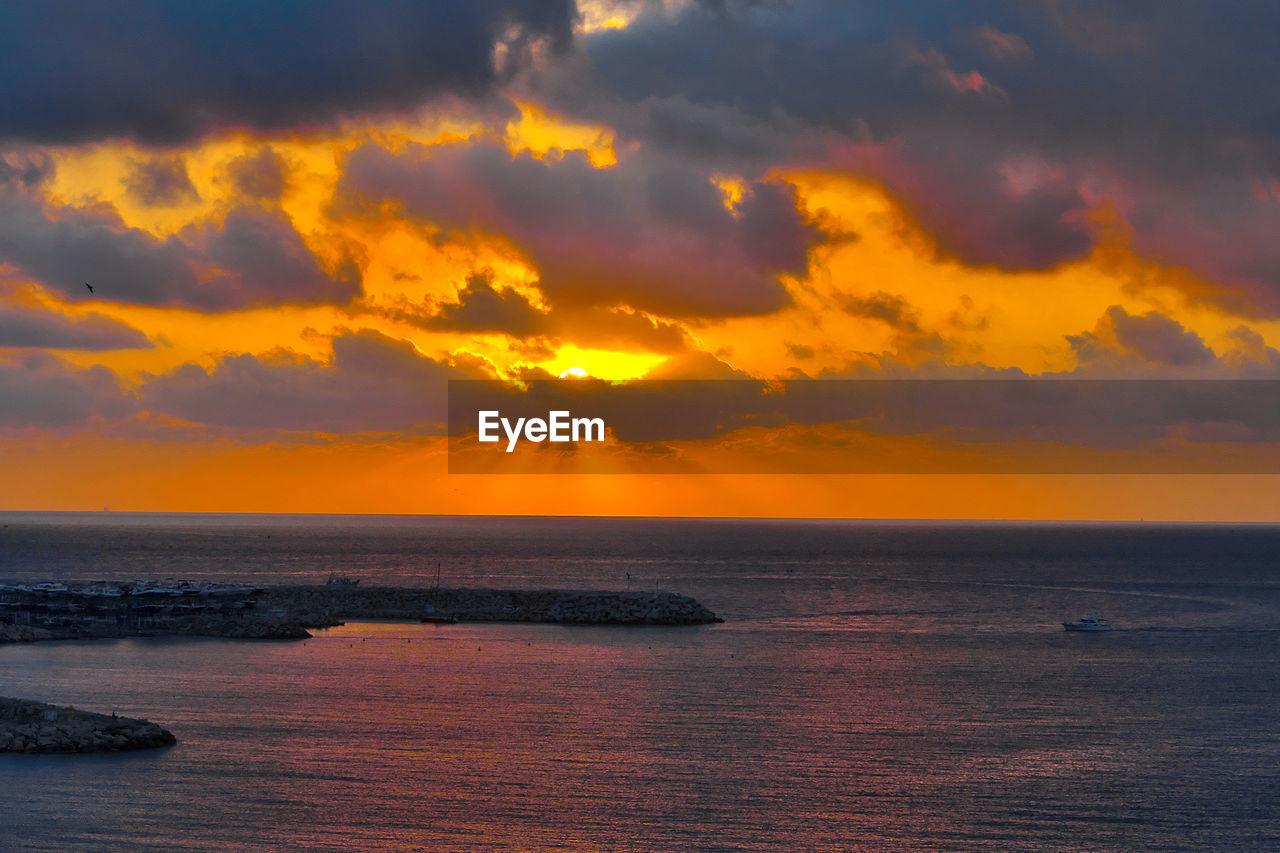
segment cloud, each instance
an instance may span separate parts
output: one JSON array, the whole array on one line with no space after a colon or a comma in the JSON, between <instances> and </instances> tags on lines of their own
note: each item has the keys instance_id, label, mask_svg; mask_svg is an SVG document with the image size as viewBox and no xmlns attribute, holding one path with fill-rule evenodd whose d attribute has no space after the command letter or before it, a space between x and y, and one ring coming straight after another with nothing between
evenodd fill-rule
<instances>
[{"instance_id":1,"label":"cloud","mask_svg":"<svg viewBox=\"0 0 1280 853\"><path fill-rule=\"evenodd\" d=\"M758 380L704 351L693 351L665 359L643 376L645 380L675 383L670 387L677 387L687 380L737 380L754 388L760 384Z\"/></svg>"},{"instance_id":2,"label":"cloud","mask_svg":"<svg viewBox=\"0 0 1280 853\"><path fill-rule=\"evenodd\" d=\"M815 357L816 353L814 348L807 345L786 341L784 344L787 354L793 358L801 360L807 360Z\"/></svg>"},{"instance_id":3,"label":"cloud","mask_svg":"<svg viewBox=\"0 0 1280 853\"><path fill-rule=\"evenodd\" d=\"M896 366L910 365L914 370L928 364L941 365L959 346L956 342L922 326L920 310L908 302L904 296L881 291L865 296L848 298L841 308L851 316L880 321L895 332L890 343L892 352L864 359L866 365L874 365L877 370L883 368L882 359L889 359Z\"/></svg>"},{"instance_id":4,"label":"cloud","mask_svg":"<svg viewBox=\"0 0 1280 853\"><path fill-rule=\"evenodd\" d=\"M1003 32L996 28L985 24L974 27L972 36L976 44L993 58L1003 62L1016 63L1029 61L1033 57L1034 53L1023 38L1017 34Z\"/></svg>"},{"instance_id":5,"label":"cloud","mask_svg":"<svg viewBox=\"0 0 1280 853\"><path fill-rule=\"evenodd\" d=\"M1142 315L1132 315L1119 305L1109 307L1093 331L1067 336L1081 369L1112 368L1127 366L1146 366L1195 369L1217 366L1218 358L1199 335L1159 312L1150 311Z\"/></svg>"},{"instance_id":6,"label":"cloud","mask_svg":"<svg viewBox=\"0 0 1280 853\"><path fill-rule=\"evenodd\" d=\"M25 190L34 188L52 175L54 171L53 160L47 153L37 149L19 147L4 151L0 156L0 190L7 189Z\"/></svg>"},{"instance_id":7,"label":"cloud","mask_svg":"<svg viewBox=\"0 0 1280 853\"><path fill-rule=\"evenodd\" d=\"M421 325L427 329L467 332L495 331L515 336L533 335L545 329L545 313L534 307L523 295L510 288L499 290L495 288L491 270L472 274L458 291L456 302L437 304L435 312L422 319Z\"/></svg>"},{"instance_id":8,"label":"cloud","mask_svg":"<svg viewBox=\"0 0 1280 853\"><path fill-rule=\"evenodd\" d=\"M199 195L188 174L185 162L181 156L171 155L167 156L154 156L145 160L133 162L124 180L127 189L134 198L149 206L171 206L199 201Z\"/></svg>"},{"instance_id":9,"label":"cloud","mask_svg":"<svg viewBox=\"0 0 1280 853\"><path fill-rule=\"evenodd\" d=\"M221 223L186 229L183 236L190 244L203 250L203 256L222 269L224 274L201 284L189 297L194 304L217 311L256 304L345 303L360 293L362 276L354 260L347 256L333 271L325 270L284 213L252 207L242 207L230 211Z\"/></svg>"},{"instance_id":10,"label":"cloud","mask_svg":"<svg viewBox=\"0 0 1280 853\"><path fill-rule=\"evenodd\" d=\"M685 98L709 116L735 110L739 118L720 120L728 126L757 127L744 135L779 157L832 163L884 182L936 239L940 253L974 265L1043 269L1087 255L1094 240L1079 215L1089 206L1076 184L1064 180L1015 190L1000 173L1008 160L1026 156L1056 163L1059 152L1015 133L1024 104L1012 101L1005 80L1009 67L974 45L974 26L1004 32L949 8L938 8L938 21L909 10L804 2L785 7L736 7L717 12L692 4L668 16L652 12L622 31L592 34L584 45L605 85L644 114L666 99ZM773 140L765 127L790 124L791 149ZM669 135L641 137L663 145ZM698 143L685 135L684 149ZM928 36L947 49L928 45Z\"/></svg>"},{"instance_id":11,"label":"cloud","mask_svg":"<svg viewBox=\"0 0 1280 853\"><path fill-rule=\"evenodd\" d=\"M481 270L471 274L458 290L454 301L428 299L418 305L405 300L389 304L367 303L359 307L376 315L431 331L470 333L495 333L526 339L535 337L560 342L570 342L585 348L640 349L657 353L676 353L688 346L688 337L682 326L626 308L603 308L595 306L570 306L546 310L534 306L524 295L512 288L497 286L492 270Z\"/></svg>"},{"instance_id":12,"label":"cloud","mask_svg":"<svg viewBox=\"0 0 1280 853\"><path fill-rule=\"evenodd\" d=\"M332 360L324 362L283 350L260 355L243 354L223 356L210 370L190 362L168 373L151 377L141 388L141 400L154 412L208 425L250 429L261 428L323 432L439 432L446 416L445 390L448 380L486 378L474 368L458 368L423 355L408 341L394 339L372 330L364 329L334 336Z\"/></svg>"},{"instance_id":13,"label":"cloud","mask_svg":"<svg viewBox=\"0 0 1280 853\"><path fill-rule=\"evenodd\" d=\"M1219 285L1216 289L1190 293L1192 298L1244 316L1280 317L1280 221L1280 192L1256 179L1237 178L1195 182L1175 189L1133 193L1127 208L1127 221L1133 231L1132 244L1138 252L1195 270ZM1280 162L1275 173L1280 176Z\"/></svg>"},{"instance_id":14,"label":"cloud","mask_svg":"<svg viewBox=\"0 0 1280 853\"><path fill-rule=\"evenodd\" d=\"M726 163L757 162L761 156L848 169L884 183L936 240L939 254L972 265L1041 270L1088 256L1097 238L1086 216L1101 203L1114 203L1136 231L1133 248L1158 262L1181 265L1248 295L1223 298L1217 307L1257 316L1280 316L1280 259L1275 258L1277 203L1267 188L1280 178L1280 114L1256 106L1257 82L1280 78L1280 56L1268 34L1280 29L1280 6L1250 2L1164 4L1146 0L1120 6L1073 0L981 3L848 4L829 0L799 0L784 4L695 3L648 6L627 28L587 34L575 67L591 84L542 77L562 109L610 116L623 136L690 156L718 156ZM712 123L732 129L733 143L707 129ZM654 117L665 108L677 118L663 125ZM636 117L624 123L624 103Z\"/></svg>"},{"instance_id":15,"label":"cloud","mask_svg":"<svg viewBox=\"0 0 1280 853\"><path fill-rule=\"evenodd\" d=\"M946 56L937 50L931 49L926 51L909 53L908 61L930 71L928 79L934 84L961 95L973 95L985 97L995 102L1007 101L1007 93L978 71L959 72L952 68Z\"/></svg>"},{"instance_id":16,"label":"cloud","mask_svg":"<svg viewBox=\"0 0 1280 853\"><path fill-rule=\"evenodd\" d=\"M1280 350L1267 346L1263 338L1257 331L1242 325L1230 331L1227 336L1231 346L1223 356L1223 361L1238 375L1249 377L1272 378L1280 376Z\"/></svg>"},{"instance_id":17,"label":"cloud","mask_svg":"<svg viewBox=\"0 0 1280 853\"><path fill-rule=\"evenodd\" d=\"M264 146L254 153L235 158L228 165L228 174L238 193L243 196L260 201L269 201L278 200L286 189L288 177L288 168L283 157L269 146Z\"/></svg>"},{"instance_id":18,"label":"cloud","mask_svg":"<svg viewBox=\"0 0 1280 853\"><path fill-rule=\"evenodd\" d=\"M0 362L0 428L38 427L57 428L79 426L96 416L117 417L129 414L136 409L135 401L123 392L114 374L104 367L77 368L53 356L43 353L30 353L13 362Z\"/></svg>"},{"instance_id":19,"label":"cloud","mask_svg":"<svg viewBox=\"0 0 1280 853\"><path fill-rule=\"evenodd\" d=\"M1103 56L1130 54L1142 55L1148 53L1153 47L1152 35L1148 22L1138 15L1128 19L1091 0L1042 0L1042 4L1062 33L1081 49Z\"/></svg>"},{"instance_id":20,"label":"cloud","mask_svg":"<svg viewBox=\"0 0 1280 853\"><path fill-rule=\"evenodd\" d=\"M0 258L49 289L76 300L90 298L148 305L180 306L219 311L269 304L345 303L361 291L361 272L350 258L339 262L333 270L323 268L284 214L250 206L230 210L223 219L189 226L177 235L160 238L148 232L126 226L111 208L51 207L27 192L0 189ZM83 283L91 282L95 289L91 298Z\"/></svg>"},{"instance_id":21,"label":"cloud","mask_svg":"<svg viewBox=\"0 0 1280 853\"><path fill-rule=\"evenodd\" d=\"M1083 2L1024 3L1013 0L975 5L935 0L910 4L851 4L833 0L798 0L785 4L686 4L650 7L627 28L590 33L582 44L604 87L631 104L682 93L695 104L730 106L764 119L778 114L851 134L866 128L877 140L961 131L963 135L987 128L991 136L1048 154L1109 153L1160 167L1211 171L1232 153L1210 142L1235 138L1273 138L1280 125L1277 117L1227 93L1249 91L1255 80L1275 79L1280 63L1268 36L1280 23L1280 7L1244 0L1211 6L1139 0L1121 7ZM936 67L919 59L933 54L959 75L975 72L1008 92L1011 108L994 111L931 86ZM1025 60L1013 68L1007 61L1012 55Z\"/></svg>"},{"instance_id":22,"label":"cloud","mask_svg":"<svg viewBox=\"0 0 1280 853\"><path fill-rule=\"evenodd\" d=\"M407 0L387 0L358 4L336 0L287 0L267 6L246 2L127 2L101 6L63 0L14 0L0 6L0 78L6 81L6 97L0 101L0 125L8 136L43 142L64 142L123 137L149 142L175 143L227 126L274 130L327 124L342 116L411 108L443 92L480 97L527 55L531 39L544 39L558 49L569 44L576 5L570 0L443 0L426 6ZM495 65L495 46L500 44L506 70Z\"/></svg>"},{"instance_id":23,"label":"cloud","mask_svg":"<svg viewBox=\"0 0 1280 853\"><path fill-rule=\"evenodd\" d=\"M0 193L0 261L6 261L47 287L74 298L88 297L84 282L94 281L98 297L147 304L179 304L195 293L198 283L189 248L176 238L159 239L146 232L124 226L117 216L101 209L59 208L52 216L38 200L23 193Z\"/></svg>"},{"instance_id":24,"label":"cloud","mask_svg":"<svg viewBox=\"0 0 1280 853\"><path fill-rule=\"evenodd\" d=\"M1086 257L1095 245L1095 233L1087 217L1091 204L1080 186L1080 177L1060 164L1021 155L1004 141L991 141L977 134L899 139L886 144L852 144L834 158L841 167L860 174L871 175L889 189L907 211L936 242L937 255L971 265L1016 270L1041 270Z\"/></svg>"},{"instance_id":25,"label":"cloud","mask_svg":"<svg viewBox=\"0 0 1280 853\"><path fill-rule=\"evenodd\" d=\"M594 308L576 309L570 308L553 311L550 318L551 336L587 348L622 349L642 349L651 353L674 354L687 350L691 345L689 337L682 325L626 308Z\"/></svg>"},{"instance_id":26,"label":"cloud","mask_svg":"<svg viewBox=\"0 0 1280 853\"><path fill-rule=\"evenodd\" d=\"M852 316L882 321L899 332L916 333L920 331L920 313L902 296L878 291L866 297L850 297L842 307L844 311Z\"/></svg>"},{"instance_id":27,"label":"cloud","mask_svg":"<svg viewBox=\"0 0 1280 853\"><path fill-rule=\"evenodd\" d=\"M808 250L823 237L797 210L794 190L787 184L754 182L732 213L708 173L675 161L629 157L608 169L597 169L577 153L539 160L526 153L513 157L502 146L480 142L471 145L407 146L396 154L369 143L348 157L334 208L340 213L389 203L403 215L441 228L503 235L530 259L539 272L539 287L552 305L626 306L669 316L731 316L770 313L790 301L779 275L806 275Z\"/></svg>"},{"instance_id":28,"label":"cloud","mask_svg":"<svg viewBox=\"0 0 1280 853\"><path fill-rule=\"evenodd\" d=\"M0 347L21 347L63 349L106 350L141 348L152 348L153 344L142 332L120 321L101 314L93 313L79 317L71 317L51 310L25 306L0 306Z\"/></svg>"}]
</instances>

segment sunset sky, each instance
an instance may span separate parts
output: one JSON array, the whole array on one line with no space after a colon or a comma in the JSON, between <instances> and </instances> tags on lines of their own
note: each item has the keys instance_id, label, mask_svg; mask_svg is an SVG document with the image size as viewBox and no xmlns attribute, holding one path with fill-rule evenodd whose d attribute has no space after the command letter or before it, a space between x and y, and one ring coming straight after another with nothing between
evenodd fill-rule
<instances>
[{"instance_id":1,"label":"sunset sky","mask_svg":"<svg viewBox=\"0 0 1280 853\"><path fill-rule=\"evenodd\" d=\"M1280 520L1280 477L1255 476L446 475L443 428L449 379L551 379L574 367L600 379L995 378L1280 378L1280 6L1256 2L1111 4L1073 0L965 3L533 1L81 4L20 1L0 10L0 508L288 512L509 513Z\"/></svg>"}]
</instances>

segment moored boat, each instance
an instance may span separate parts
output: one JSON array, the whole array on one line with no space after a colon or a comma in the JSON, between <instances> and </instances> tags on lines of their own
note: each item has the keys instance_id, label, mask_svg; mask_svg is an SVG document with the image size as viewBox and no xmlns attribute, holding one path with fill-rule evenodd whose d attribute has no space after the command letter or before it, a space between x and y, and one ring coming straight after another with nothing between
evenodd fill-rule
<instances>
[{"instance_id":1,"label":"moored boat","mask_svg":"<svg viewBox=\"0 0 1280 853\"><path fill-rule=\"evenodd\" d=\"M1072 622L1063 622L1064 629L1068 631L1087 632L1094 632L1109 631L1113 629L1107 622L1096 615L1092 614L1085 614L1078 619Z\"/></svg>"}]
</instances>

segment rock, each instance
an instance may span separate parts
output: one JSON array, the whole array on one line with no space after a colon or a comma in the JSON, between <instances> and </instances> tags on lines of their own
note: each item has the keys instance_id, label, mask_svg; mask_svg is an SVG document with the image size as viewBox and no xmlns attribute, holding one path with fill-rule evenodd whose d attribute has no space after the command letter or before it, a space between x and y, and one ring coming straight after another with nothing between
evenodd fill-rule
<instances>
[{"instance_id":1,"label":"rock","mask_svg":"<svg viewBox=\"0 0 1280 853\"><path fill-rule=\"evenodd\" d=\"M98 714L21 699L0 698L0 752L49 753L87 752L105 750L129 750L171 745L177 742L172 733L149 721ZM56 722L45 719L49 711L56 711Z\"/></svg>"}]
</instances>

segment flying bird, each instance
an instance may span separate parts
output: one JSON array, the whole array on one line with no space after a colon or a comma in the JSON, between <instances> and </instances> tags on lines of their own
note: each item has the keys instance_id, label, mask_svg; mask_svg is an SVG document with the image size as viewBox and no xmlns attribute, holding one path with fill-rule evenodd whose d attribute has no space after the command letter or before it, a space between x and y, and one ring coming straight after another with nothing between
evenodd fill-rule
<instances>
[{"instance_id":1,"label":"flying bird","mask_svg":"<svg viewBox=\"0 0 1280 853\"><path fill-rule=\"evenodd\" d=\"M85 286L91 294L94 292L92 285L86 282Z\"/></svg>"}]
</instances>

